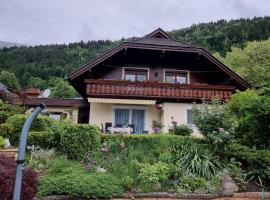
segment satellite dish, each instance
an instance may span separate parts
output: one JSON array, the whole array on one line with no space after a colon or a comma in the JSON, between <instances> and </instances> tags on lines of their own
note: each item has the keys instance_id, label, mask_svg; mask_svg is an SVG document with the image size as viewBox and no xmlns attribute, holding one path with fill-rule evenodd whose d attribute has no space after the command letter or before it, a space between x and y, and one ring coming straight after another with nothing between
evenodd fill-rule
<instances>
[{"instance_id":1,"label":"satellite dish","mask_svg":"<svg viewBox=\"0 0 270 200\"><path fill-rule=\"evenodd\" d=\"M47 98L48 97L49 97L51 92L50 89L46 89L43 91L43 95L42 93L43 97Z\"/></svg>"}]
</instances>

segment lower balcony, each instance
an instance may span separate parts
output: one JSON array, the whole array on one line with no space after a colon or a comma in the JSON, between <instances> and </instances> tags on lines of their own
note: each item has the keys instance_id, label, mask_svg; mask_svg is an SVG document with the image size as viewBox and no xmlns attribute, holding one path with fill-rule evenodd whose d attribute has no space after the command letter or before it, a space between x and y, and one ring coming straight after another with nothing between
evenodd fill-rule
<instances>
[{"instance_id":1,"label":"lower balcony","mask_svg":"<svg viewBox=\"0 0 270 200\"><path fill-rule=\"evenodd\" d=\"M87 85L87 95L90 97L95 97L128 98L133 98L154 99L158 98L171 99L190 99L194 100L198 99L209 99L218 98L225 101L229 99L235 90L235 87L230 86L216 85L192 85L190 84L186 85L166 83L146 82L117 81L111 80L104 80L86 79L85 82Z\"/></svg>"}]
</instances>

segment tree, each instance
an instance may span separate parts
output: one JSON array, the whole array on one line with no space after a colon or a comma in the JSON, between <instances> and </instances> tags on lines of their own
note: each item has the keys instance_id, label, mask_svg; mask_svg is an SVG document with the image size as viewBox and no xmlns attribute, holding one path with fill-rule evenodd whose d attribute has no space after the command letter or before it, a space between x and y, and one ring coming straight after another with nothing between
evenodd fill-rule
<instances>
[{"instance_id":1,"label":"tree","mask_svg":"<svg viewBox=\"0 0 270 200\"><path fill-rule=\"evenodd\" d=\"M231 97L231 101L228 104L229 112L234 115L235 115L239 126L236 130L236 138L239 142L243 144L251 147L255 146L261 148L269 148L270 146L270 95L269 89L259 90L260 91L252 90L248 90L244 92L240 92L235 94Z\"/></svg>"},{"instance_id":2,"label":"tree","mask_svg":"<svg viewBox=\"0 0 270 200\"><path fill-rule=\"evenodd\" d=\"M264 41L260 41L248 42L243 49L239 48L233 48L231 52L227 53L226 57L222 58L219 54L214 54L219 60L227 65L233 69L237 73L250 82L254 87L259 88L266 86L270 86L270 38Z\"/></svg>"},{"instance_id":3,"label":"tree","mask_svg":"<svg viewBox=\"0 0 270 200\"><path fill-rule=\"evenodd\" d=\"M42 89L46 89L47 87L47 82L44 80L38 77L35 77L31 76L28 82L28 86L31 86L36 87Z\"/></svg>"},{"instance_id":4,"label":"tree","mask_svg":"<svg viewBox=\"0 0 270 200\"><path fill-rule=\"evenodd\" d=\"M65 81L61 81L55 85L56 86L52 88L52 97L59 98L73 98L77 96L78 96L78 95L72 86L71 86Z\"/></svg>"},{"instance_id":5,"label":"tree","mask_svg":"<svg viewBox=\"0 0 270 200\"><path fill-rule=\"evenodd\" d=\"M16 90L20 89L20 86L16 77L15 74L7 71L2 71L0 74L0 82L1 82L6 85L9 89Z\"/></svg>"}]
</instances>

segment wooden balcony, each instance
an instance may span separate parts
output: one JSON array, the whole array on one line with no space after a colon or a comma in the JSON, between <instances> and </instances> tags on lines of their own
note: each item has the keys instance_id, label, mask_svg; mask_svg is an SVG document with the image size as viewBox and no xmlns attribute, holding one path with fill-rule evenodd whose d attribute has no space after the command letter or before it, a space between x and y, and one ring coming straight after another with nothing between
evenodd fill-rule
<instances>
[{"instance_id":1,"label":"wooden balcony","mask_svg":"<svg viewBox=\"0 0 270 200\"><path fill-rule=\"evenodd\" d=\"M201 99L207 99L218 98L222 100L228 100L231 96L235 90L235 87L230 86L216 85L189 85L165 83L147 82L116 81L112 80L104 80L86 79L85 82L87 85L86 92L89 97L100 97L123 98L134 98L153 99L157 98L172 99L194 99L192 100Z\"/></svg>"}]
</instances>

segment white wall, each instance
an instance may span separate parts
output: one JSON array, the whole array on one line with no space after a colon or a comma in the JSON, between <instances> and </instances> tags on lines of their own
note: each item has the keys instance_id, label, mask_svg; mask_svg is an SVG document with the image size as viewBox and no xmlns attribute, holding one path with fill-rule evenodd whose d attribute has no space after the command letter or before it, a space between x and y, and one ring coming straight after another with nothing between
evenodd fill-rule
<instances>
[{"instance_id":1,"label":"white wall","mask_svg":"<svg viewBox=\"0 0 270 200\"><path fill-rule=\"evenodd\" d=\"M173 121L175 121L179 124L183 124L187 125L187 111L188 109L192 109L193 104L191 103L175 103L165 102L164 104L163 115L164 131L167 132L172 126L172 121L171 117L173 117ZM202 135L198 132L197 128L193 127L193 135L200 136Z\"/></svg>"}]
</instances>

